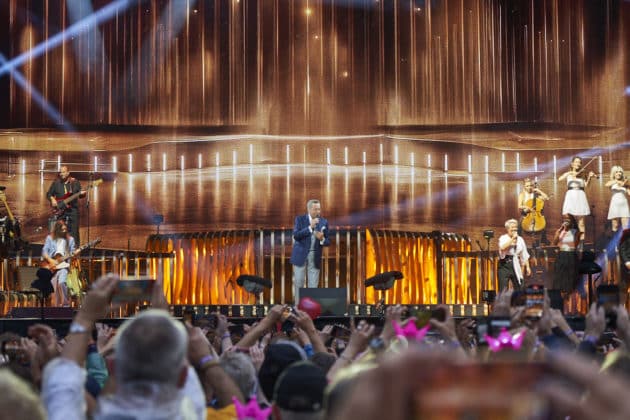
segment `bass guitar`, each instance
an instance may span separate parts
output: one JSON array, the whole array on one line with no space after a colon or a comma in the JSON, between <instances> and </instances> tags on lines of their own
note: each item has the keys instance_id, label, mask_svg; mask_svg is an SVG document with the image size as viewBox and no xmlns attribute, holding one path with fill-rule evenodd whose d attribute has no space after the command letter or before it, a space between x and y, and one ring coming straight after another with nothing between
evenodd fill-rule
<instances>
[{"instance_id":1,"label":"bass guitar","mask_svg":"<svg viewBox=\"0 0 630 420\"><path fill-rule=\"evenodd\" d=\"M56 197L57 205L52 208L52 212L54 217L58 219L62 217L64 213L68 210L70 204L75 200L82 195L87 194L88 190L101 184L103 181L102 179L98 179L89 183L87 186L86 190L83 190L76 193L69 192L62 196Z\"/></svg>"},{"instance_id":2,"label":"bass guitar","mask_svg":"<svg viewBox=\"0 0 630 420\"><path fill-rule=\"evenodd\" d=\"M31 286L38 289L43 293L47 295L53 292L53 289L51 281L56 271L70 267L70 265L67 261L71 258L77 255L86 249L94 247L102 241L100 237L87 243L76 250L70 255L64 257L60 255L55 257L56 263L52 264L47 260L42 261L40 268L36 273L37 279L32 282Z\"/></svg>"}]
</instances>

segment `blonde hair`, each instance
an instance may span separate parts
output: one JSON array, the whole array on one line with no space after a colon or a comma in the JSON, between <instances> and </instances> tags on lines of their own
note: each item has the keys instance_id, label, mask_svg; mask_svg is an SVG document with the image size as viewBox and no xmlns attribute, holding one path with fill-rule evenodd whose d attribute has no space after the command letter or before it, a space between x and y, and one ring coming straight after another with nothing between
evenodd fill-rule
<instances>
[{"instance_id":1,"label":"blonde hair","mask_svg":"<svg viewBox=\"0 0 630 420\"><path fill-rule=\"evenodd\" d=\"M518 221L515 219L508 219L505 223L505 227L506 229L509 228L510 225L514 224L518 226Z\"/></svg>"},{"instance_id":2,"label":"blonde hair","mask_svg":"<svg viewBox=\"0 0 630 420\"><path fill-rule=\"evenodd\" d=\"M617 172L621 172L622 174L622 179L623 177L623 169L621 166L617 165L616 165L611 168L610 177L611 180L615 180L615 175Z\"/></svg>"}]
</instances>

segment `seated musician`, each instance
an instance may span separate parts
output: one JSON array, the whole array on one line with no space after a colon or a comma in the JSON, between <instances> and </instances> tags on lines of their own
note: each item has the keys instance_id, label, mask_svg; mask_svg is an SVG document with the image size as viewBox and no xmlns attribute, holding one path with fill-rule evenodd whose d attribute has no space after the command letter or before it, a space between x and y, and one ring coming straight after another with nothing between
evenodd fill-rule
<instances>
[{"instance_id":1,"label":"seated musician","mask_svg":"<svg viewBox=\"0 0 630 420\"><path fill-rule=\"evenodd\" d=\"M521 214L519 224L518 235L525 233L533 235L536 239L540 234L540 242L544 245L549 245L549 243L544 225L539 226L533 225L523 226L524 219L533 211L537 212L535 217L531 220L541 219L541 222L546 223L544 218L542 208L543 202L549 200L549 196L537 187L536 183L529 178L523 179L523 190L519 193L518 200L518 209ZM538 248L538 240L535 240L533 247ZM538 204L539 208L534 209L534 204Z\"/></svg>"},{"instance_id":2,"label":"seated musician","mask_svg":"<svg viewBox=\"0 0 630 420\"><path fill-rule=\"evenodd\" d=\"M58 268L60 262L67 257L76 255L78 250L75 249L75 243L74 239L68 232L68 228L63 220L58 220L55 224L52 232L47 236L42 251L42 256L44 260L44 264L48 262L48 269L54 272L51 281L55 291L55 300L57 305L70 306L70 302L67 284L67 279L69 271L68 265L64 263L64 268Z\"/></svg>"}]
</instances>

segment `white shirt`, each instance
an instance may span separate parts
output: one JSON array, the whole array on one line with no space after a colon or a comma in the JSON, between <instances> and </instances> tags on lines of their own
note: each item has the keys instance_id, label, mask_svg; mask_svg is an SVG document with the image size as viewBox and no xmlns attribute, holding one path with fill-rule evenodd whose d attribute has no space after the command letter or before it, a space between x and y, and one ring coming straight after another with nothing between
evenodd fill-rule
<instances>
[{"instance_id":1,"label":"white shirt","mask_svg":"<svg viewBox=\"0 0 630 420\"><path fill-rule=\"evenodd\" d=\"M501 259L505 258L507 256L513 256L513 261L514 271L518 279L519 283L522 283L524 277L522 271L521 265L524 265L530 258L524 239L518 235L516 246L511 246L506 249L504 249L506 245L512 241L512 237L506 233L499 238L499 255Z\"/></svg>"}]
</instances>

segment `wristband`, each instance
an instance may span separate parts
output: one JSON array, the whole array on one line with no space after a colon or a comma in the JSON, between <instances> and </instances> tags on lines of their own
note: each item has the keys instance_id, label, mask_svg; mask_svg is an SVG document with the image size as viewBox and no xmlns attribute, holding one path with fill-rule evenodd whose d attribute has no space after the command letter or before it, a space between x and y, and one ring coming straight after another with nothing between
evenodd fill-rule
<instances>
[{"instance_id":1,"label":"wristband","mask_svg":"<svg viewBox=\"0 0 630 420\"><path fill-rule=\"evenodd\" d=\"M572 336L570 335L575 335L575 331L573 331L570 327L568 330L564 331L564 334L568 337Z\"/></svg>"},{"instance_id":2,"label":"wristband","mask_svg":"<svg viewBox=\"0 0 630 420\"><path fill-rule=\"evenodd\" d=\"M207 355L202 357L199 361L197 365L200 368L205 364L214 360L214 356L213 356L209 354Z\"/></svg>"},{"instance_id":3,"label":"wristband","mask_svg":"<svg viewBox=\"0 0 630 420\"><path fill-rule=\"evenodd\" d=\"M73 321L70 326L68 332L68 334L82 334L91 333L91 328L88 328L81 324L75 321Z\"/></svg>"},{"instance_id":4,"label":"wristband","mask_svg":"<svg viewBox=\"0 0 630 420\"><path fill-rule=\"evenodd\" d=\"M595 345L599 339L599 338L593 335L588 335L584 337L583 340L584 341L591 343L593 345Z\"/></svg>"},{"instance_id":5,"label":"wristband","mask_svg":"<svg viewBox=\"0 0 630 420\"><path fill-rule=\"evenodd\" d=\"M338 357L349 362L352 362L353 360L353 359L347 356L343 353Z\"/></svg>"},{"instance_id":6,"label":"wristband","mask_svg":"<svg viewBox=\"0 0 630 420\"><path fill-rule=\"evenodd\" d=\"M211 360L201 365L200 365L198 369L201 373L202 372L211 368L217 367L221 365L220 364L219 361L215 360Z\"/></svg>"},{"instance_id":7,"label":"wristband","mask_svg":"<svg viewBox=\"0 0 630 420\"><path fill-rule=\"evenodd\" d=\"M221 337L222 341L224 339L231 338L231 334L229 332L225 332Z\"/></svg>"}]
</instances>

